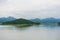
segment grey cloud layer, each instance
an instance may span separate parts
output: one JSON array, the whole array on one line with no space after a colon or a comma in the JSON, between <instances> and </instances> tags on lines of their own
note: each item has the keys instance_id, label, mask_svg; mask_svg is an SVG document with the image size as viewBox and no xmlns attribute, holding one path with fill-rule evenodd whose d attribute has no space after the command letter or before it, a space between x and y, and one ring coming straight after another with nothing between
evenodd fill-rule
<instances>
[{"instance_id":1,"label":"grey cloud layer","mask_svg":"<svg viewBox=\"0 0 60 40\"><path fill-rule=\"evenodd\" d=\"M59 14L60 16L60 10L59 12L60 8L60 0L0 0L0 16L8 16L21 17L26 18L30 18L34 17L32 18L37 17L41 18L52 17L56 17L60 18ZM3 4L4 4L4 5L3 6Z\"/></svg>"}]
</instances>

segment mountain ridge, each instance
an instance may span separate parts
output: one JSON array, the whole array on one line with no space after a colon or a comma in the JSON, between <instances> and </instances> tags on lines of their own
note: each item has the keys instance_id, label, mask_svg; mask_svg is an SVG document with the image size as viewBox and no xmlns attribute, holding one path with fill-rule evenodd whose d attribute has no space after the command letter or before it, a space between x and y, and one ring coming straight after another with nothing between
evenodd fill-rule
<instances>
[{"instance_id":1,"label":"mountain ridge","mask_svg":"<svg viewBox=\"0 0 60 40\"><path fill-rule=\"evenodd\" d=\"M15 20L16 18L10 16L8 17L1 17L0 19L0 23L4 22L9 21Z\"/></svg>"}]
</instances>

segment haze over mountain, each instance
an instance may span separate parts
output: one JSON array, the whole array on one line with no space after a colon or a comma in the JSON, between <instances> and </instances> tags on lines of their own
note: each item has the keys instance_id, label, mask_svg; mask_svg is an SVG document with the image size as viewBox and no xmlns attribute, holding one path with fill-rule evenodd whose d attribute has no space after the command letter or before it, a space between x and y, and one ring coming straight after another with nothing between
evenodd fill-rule
<instances>
[{"instance_id":1,"label":"haze over mountain","mask_svg":"<svg viewBox=\"0 0 60 40\"><path fill-rule=\"evenodd\" d=\"M51 18L39 19L41 18L31 19L31 21L35 22L39 22L43 24L54 24L60 22L60 19L58 19L51 17Z\"/></svg>"},{"instance_id":2,"label":"haze over mountain","mask_svg":"<svg viewBox=\"0 0 60 40\"><path fill-rule=\"evenodd\" d=\"M0 23L4 22L9 21L15 20L16 18L10 16L8 17L4 17L0 18Z\"/></svg>"},{"instance_id":3,"label":"haze over mountain","mask_svg":"<svg viewBox=\"0 0 60 40\"><path fill-rule=\"evenodd\" d=\"M42 19L42 23L43 22L53 23L60 22L60 19L52 18L45 18L47 19Z\"/></svg>"},{"instance_id":4,"label":"haze over mountain","mask_svg":"<svg viewBox=\"0 0 60 40\"><path fill-rule=\"evenodd\" d=\"M38 18L34 18L36 19L29 19L34 22L40 23L42 21Z\"/></svg>"}]
</instances>

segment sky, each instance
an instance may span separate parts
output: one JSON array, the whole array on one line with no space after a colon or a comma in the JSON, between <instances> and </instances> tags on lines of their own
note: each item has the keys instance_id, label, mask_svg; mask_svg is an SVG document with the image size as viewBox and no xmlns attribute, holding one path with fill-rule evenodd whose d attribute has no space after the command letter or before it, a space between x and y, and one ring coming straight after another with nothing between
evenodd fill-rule
<instances>
[{"instance_id":1,"label":"sky","mask_svg":"<svg viewBox=\"0 0 60 40\"><path fill-rule=\"evenodd\" d=\"M18 18L46 18L51 17L60 18L60 0L0 0L0 17L4 17L11 16Z\"/></svg>"}]
</instances>

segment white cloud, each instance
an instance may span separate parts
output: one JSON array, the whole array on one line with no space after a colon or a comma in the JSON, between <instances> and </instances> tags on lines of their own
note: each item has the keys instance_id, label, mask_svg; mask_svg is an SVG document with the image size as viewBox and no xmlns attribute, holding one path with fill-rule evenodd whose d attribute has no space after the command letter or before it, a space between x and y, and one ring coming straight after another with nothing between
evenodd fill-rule
<instances>
[{"instance_id":1,"label":"white cloud","mask_svg":"<svg viewBox=\"0 0 60 40\"><path fill-rule=\"evenodd\" d=\"M34 17L32 18L37 17L41 18L52 17L59 17L60 19L60 10L59 12L60 8L60 0L2 0L4 1L0 0L0 16L8 16L21 17L26 18L30 18Z\"/></svg>"}]
</instances>

